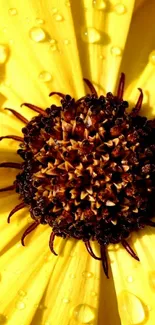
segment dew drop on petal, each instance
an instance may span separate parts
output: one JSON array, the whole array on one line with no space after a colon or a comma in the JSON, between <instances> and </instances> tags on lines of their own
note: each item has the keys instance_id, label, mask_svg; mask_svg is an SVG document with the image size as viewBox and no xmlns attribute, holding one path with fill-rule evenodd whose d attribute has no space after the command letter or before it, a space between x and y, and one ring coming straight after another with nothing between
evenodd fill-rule
<instances>
[{"instance_id":1,"label":"dew drop on petal","mask_svg":"<svg viewBox=\"0 0 155 325\"><path fill-rule=\"evenodd\" d=\"M76 278L75 274L70 274L70 278L72 279Z\"/></svg>"},{"instance_id":2,"label":"dew drop on petal","mask_svg":"<svg viewBox=\"0 0 155 325\"><path fill-rule=\"evenodd\" d=\"M29 32L30 38L34 41L36 42L40 42L44 41L46 37L46 33L45 32L42 28L38 27L32 27Z\"/></svg>"},{"instance_id":3,"label":"dew drop on petal","mask_svg":"<svg viewBox=\"0 0 155 325\"><path fill-rule=\"evenodd\" d=\"M18 293L19 296L24 297L28 294L23 290L19 290Z\"/></svg>"},{"instance_id":4,"label":"dew drop on petal","mask_svg":"<svg viewBox=\"0 0 155 325\"><path fill-rule=\"evenodd\" d=\"M130 274L129 276L127 276L126 280L127 278L127 282L132 283L133 282L133 278Z\"/></svg>"},{"instance_id":5,"label":"dew drop on petal","mask_svg":"<svg viewBox=\"0 0 155 325\"><path fill-rule=\"evenodd\" d=\"M111 54L114 56L120 56L122 53L122 51L120 47L114 46L111 48Z\"/></svg>"},{"instance_id":6,"label":"dew drop on petal","mask_svg":"<svg viewBox=\"0 0 155 325\"><path fill-rule=\"evenodd\" d=\"M155 290L155 271L153 271L149 273L149 283L152 289Z\"/></svg>"},{"instance_id":7,"label":"dew drop on petal","mask_svg":"<svg viewBox=\"0 0 155 325\"><path fill-rule=\"evenodd\" d=\"M127 291L123 291L118 297L119 310L122 321L125 324L137 325L140 324L145 321L146 317L145 312L145 310L139 298L133 294Z\"/></svg>"},{"instance_id":8,"label":"dew drop on petal","mask_svg":"<svg viewBox=\"0 0 155 325\"><path fill-rule=\"evenodd\" d=\"M89 323L95 319L95 315L94 308L86 304L80 304L78 305L73 309L72 314L73 318L80 323L86 324Z\"/></svg>"},{"instance_id":9,"label":"dew drop on petal","mask_svg":"<svg viewBox=\"0 0 155 325\"><path fill-rule=\"evenodd\" d=\"M15 8L10 8L8 11L11 16L13 16L17 15L17 9Z\"/></svg>"},{"instance_id":10,"label":"dew drop on petal","mask_svg":"<svg viewBox=\"0 0 155 325\"><path fill-rule=\"evenodd\" d=\"M54 39L50 39L49 44L50 42L50 50L53 51L53 52L58 50L57 41Z\"/></svg>"},{"instance_id":11,"label":"dew drop on petal","mask_svg":"<svg viewBox=\"0 0 155 325\"><path fill-rule=\"evenodd\" d=\"M57 22L60 22L64 20L63 16L59 14L54 14L53 16Z\"/></svg>"},{"instance_id":12,"label":"dew drop on petal","mask_svg":"<svg viewBox=\"0 0 155 325\"><path fill-rule=\"evenodd\" d=\"M120 3L118 3L114 6L114 10L116 14L121 15L125 13L126 12L126 8L124 4Z\"/></svg>"},{"instance_id":13,"label":"dew drop on petal","mask_svg":"<svg viewBox=\"0 0 155 325\"><path fill-rule=\"evenodd\" d=\"M70 300L68 297L64 297L62 300L62 301L64 304L68 304L70 301Z\"/></svg>"},{"instance_id":14,"label":"dew drop on petal","mask_svg":"<svg viewBox=\"0 0 155 325\"><path fill-rule=\"evenodd\" d=\"M106 9L106 2L102 0L93 0L93 7L98 10L102 10Z\"/></svg>"},{"instance_id":15,"label":"dew drop on petal","mask_svg":"<svg viewBox=\"0 0 155 325\"><path fill-rule=\"evenodd\" d=\"M37 17L36 19L36 23L40 25L44 24L46 22L42 19Z\"/></svg>"},{"instance_id":16,"label":"dew drop on petal","mask_svg":"<svg viewBox=\"0 0 155 325\"><path fill-rule=\"evenodd\" d=\"M99 57L101 61L102 60L105 58L104 55L100 55Z\"/></svg>"},{"instance_id":17,"label":"dew drop on petal","mask_svg":"<svg viewBox=\"0 0 155 325\"><path fill-rule=\"evenodd\" d=\"M47 82L51 81L52 77L50 73L47 71L42 71L39 75L39 80L44 81L42 82Z\"/></svg>"},{"instance_id":18,"label":"dew drop on petal","mask_svg":"<svg viewBox=\"0 0 155 325\"><path fill-rule=\"evenodd\" d=\"M26 306L24 302L22 301L18 301L16 304L16 308L19 310L21 310L25 309Z\"/></svg>"},{"instance_id":19,"label":"dew drop on petal","mask_svg":"<svg viewBox=\"0 0 155 325\"><path fill-rule=\"evenodd\" d=\"M153 308L149 305L146 305L146 307L147 311L151 311L152 309Z\"/></svg>"},{"instance_id":20,"label":"dew drop on petal","mask_svg":"<svg viewBox=\"0 0 155 325\"><path fill-rule=\"evenodd\" d=\"M59 10L55 7L53 7L52 10L53 13L57 13L58 11Z\"/></svg>"},{"instance_id":21,"label":"dew drop on petal","mask_svg":"<svg viewBox=\"0 0 155 325\"><path fill-rule=\"evenodd\" d=\"M91 272L85 271L82 273L83 277L88 278L92 278L93 277L93 273Z\"/></svg>"},{"instance_id":22,"label":"dew drop on petal","mask_svg":"<svg viewBox=\"0 0 155 325\"><path fill-rule=\"evenodd\" d=\"M100 33L94 28L93 27L90 27L82 29L81 36L83 41L87 43L95 43L99 41L101 37Z\"/></svg>"},{"instance_id":23,"label":"dew drop on petal","mask_svg":"<svg viewBox=\"0 0 155 325\"><path fill-rule=\"evenodd\" d=\"M65 45L69 45L70 44L70 40L66 39L63 41Z\"/></svg>"},{"instance_id":24,"label":"dew drop on petal","mask_svg":"<svg viewBox=\"0 0 155 325\"><path fill-rule=\"evenodd\" d=\"M91 296L96 297L97 295L98 294L94 291L92 291L91 294Z\"/></svg>"},{"instance_id":25,"label":"dew drop on petal","mask_svg":"<svg viewBox=\"0 0 155 325\"><path fill-rule=\"evenodd\" d=\"M6 63L5 62L8 56L8 47L6 45L0 44L0 64Z\"/></svg>"},{"instance_id":26,"label":"dew drop on petal","mask_svg":"<svg viewBox=\"0 0 155 325\"><path fill-rule=\"evenodd\" d=\"M52 43L52 45L57 43L58 42L54 39L50 39L50 41L49 41L51 45Z\"/></svg>"},{"instance_id":27,"label":"dew drop on petal","mask_svg":"<svg viewBox=\"0 0 155 325\"><path fill-rule=\"evenodd\" d=\"M150 53L149 58L149 62L153 64L154 66L155 64L155 50L154 50Z\"/></svg>"}]
</instances>

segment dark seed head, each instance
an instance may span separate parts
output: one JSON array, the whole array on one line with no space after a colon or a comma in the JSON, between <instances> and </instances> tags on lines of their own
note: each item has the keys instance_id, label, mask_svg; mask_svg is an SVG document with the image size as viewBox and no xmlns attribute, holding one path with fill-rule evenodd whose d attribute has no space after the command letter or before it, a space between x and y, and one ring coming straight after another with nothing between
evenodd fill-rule
<instances>
[{"instance_id":1,"label":"dark seed head","mask_svg":"<svg viewBox=\"0 0 155 325\"><path fill-rule=\"evenodd\" d=\"M55 234L64 237L72 237L86 241L90 239L95 239L102 245L120 242L133 231L143 228L153 216L155 205L154 201L155 189L155 121L149 121L144 117L137 115L137 106L131 114L127 113L128 102L121 100L121 90L118 97L109 92L106 96L97 97L95 93L84 97L76 102L74 98L68 95L64 96L59 107L54 105L46 109L47 116L37 115L22 130L24 137L24 141L18 153L24 160L22 172L16 177L16 189L20 194L24 202L29 205L32 218L43 224L47 223L52 227ZM124 241L124 245L129 250Z\"/></svg>"}]
</instances>

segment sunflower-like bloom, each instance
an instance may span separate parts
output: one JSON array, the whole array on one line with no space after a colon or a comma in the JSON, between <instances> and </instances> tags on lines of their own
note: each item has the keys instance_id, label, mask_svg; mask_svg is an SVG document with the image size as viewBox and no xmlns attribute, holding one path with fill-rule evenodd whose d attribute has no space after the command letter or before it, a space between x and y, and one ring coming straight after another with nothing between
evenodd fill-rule
<instances>
[{"instance_id":1,"label":"sunflower-like bloom","mask_svg":"<svg viewBox=\"0 0 155 325\"><path fill-rule=\"evenodd\" d=\"M63 118L58 121L67 123L74 119L74 110L69 110L70 105L77 103L83 108L99 98L101 106L106 104L106 111L112 101L117 99L116 108L122 101L125 108L133 109L131 114L125 116L128 121L128 116L135 118L141 108L141 115L152 121L149 125L154 128L154 109L155 95L154 91L155 73L155 46L154 42L155 30L154 24L155 4L154 0L110 0L83 0L79 1L51 0L2 1L0 5L1 9L0 32L0 98L1 102L0 117L0 163L0 313L0 324L19 325L76 325L80 324L103 325L136 325L140 324L153 325L155 321L155 283L154 250L155 238L153 228L147 225L154 226L153 219L141 225L139 221L129 237L130 231L119 240L112 237L108 244L106 258L103 246L100 252L99 245L105 244L101 238L92 232L93 239L86 231L85 245L80 230L69 237L68 228L58 228L61 221L59 214L60 207L53 201L51 207L58 216L54 216L55 224L47 219L41 219L39 195L46 200L51 188L41 189L35 193L37 202L35 206L29 207L31 199L29 185L37 181L39 170L35 170L35 178L31 178L31 164L26 163L28 159L26 139L30 137L37 123L47 124L43 136L48 141L52 141L47 135L50 127L47 123L47 115L57 114L58 108L67 107L67 113L63 112ZM78 125L78 131L71 145L75 145L76 140L83 141L84 146L88 147L87 130L83 137L82 110L76 118L77 125L73 123L74 131ZM92 189L89 185L81 194L82 198L89 197L94 215L100 206L98 201L95 209L92 197ZM118 198L112 193L112 200L107 200L104 215L109 218L108 211L118 203ZM68 170L72 169L73 156L64 163L57 156L56 161ZM149 163L142 171L146 175L145 188L150 192ZM52 161L40 172L39 181L44 178L43 174L51 174ZM122 215L118 214L109 219L113 227L120 222ZM76 199L78 183L73 183L71 198L79 204ZM40 138L40 132L37 140L29 145L35 155ZM145 139L146 118L142 121L142 135ZM115 156L118 152L117 131L115 127L111 132L116 132L115 143L116 147ZM67 145L69 128L64 134L63 145ZM131 211L124 205L121 209L126 217ZM147 156L151 155L153 149L144 145ZM61 187L61 200L65 207L65 197ZM64 219L70 217L67 206ZM41 152L48 151L49 142ZM97 115L95 111L93 123L96 123ZM79 161L79 168L77 173L81 173L82 168ZM55 145L58 145L59 136L56 136ZM100 128L101 139L105 130ZM128 174L128 168L124 161L125 170ZM85 90L83 79L84 77L87 85ZM137 206L132 211L136 216ZM131 185L130 190L135 190L130 179ZM90 127L90 117L86 123ZM89 135L94 136L92 128ZM34 230L24 241L26 235ZM57 124L53 124L57 133ZM17 149L24 162L17 154ZM148 216L144 213L142 220ZM127 81L124 86L124 75ZM112 146L110 141L107 150ZM128 134L131 142L132 134ZM95 158L94 164L99 164ZM72 171L69 176L72 181ZM98 179L95 186L100 184ZM61 94L70 94L68 97ZM88 217L92 216L89 210ZM53 97L48 96L52 92ZM49 248L49 237L51 252Z\"/></svg>"}]
</instances>

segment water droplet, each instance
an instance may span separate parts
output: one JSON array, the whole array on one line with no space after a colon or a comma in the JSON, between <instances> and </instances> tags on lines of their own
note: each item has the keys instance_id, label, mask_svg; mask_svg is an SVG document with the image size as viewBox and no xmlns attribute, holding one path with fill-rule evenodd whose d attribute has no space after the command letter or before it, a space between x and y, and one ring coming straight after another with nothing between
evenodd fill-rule
<instances>
[{"instance_id":1,"label":"water droplet","mask_svg":"<svg viewBox=\"0 0 155 325\"><path fill-rule=\"evenodd\" d=\"M46 309L46 306L40 303L38 306L38 309L42 310Z\"/></svg>"},{"instance_id":2,"label":"water droplet","mask_svg":"<svg viewBox=\"0 0 155 325\"><path fill-rule=\"evenodd\" d=\"M18 293L19 296L24 297L28 294L23 290L19 290Z\"/></svg>"},{"instance_id":3,"label":"water droplet","mask_svg":"<svg viewBox=\"0 0 155 325\"><path fill-rule=\"evenodd\" d=\"M114 56L119 56L123 53L122 52L121 48L120 48L116 46L115 48L115 46L111 48L111 54Z\"/></svg>"},{"instance_id":4,"label":"water droplet","mask_svg":"<svg viewBox=\"0 0 155 325\"><path fill-rule=\"evenodd\" d=\"M11 8L8 10L10 15L13 16L17 15L17 9L15 8Z\"/></svg>"},{"instance_id":5,"label":"water droplet","mask_svg":"<svg viewBox=\"0 0 155 325\"><path fill-rule=\"evenodd\" d=\"M98 294L94 291L92 291L91 294L91 296L96 297L97 295Z\"/></svg>"},{"instance_id":6,"label":"water droplet","mask_svg":"<svg viewBox=\"0 0 155 325\"><path fill-rule=\"evenodd\" d=\"M104 55L100 55L99 57L101 61L102 60L105 58Z\"/></svg>"},{"instance_id":7,"label":"water droplet","mask_svg":"<svg viewBox=\"0 0 155 325\"><path fill-rule=\"evenodd\" d=\"M75 274L70 274L70 278L72 279L76 278Z\"/></svg>"},{"instance_id":8,"label":"water droplet","mask_svg":"<svg viewBox=\"0 0 155 325\"><path fill-rule=\"evenodd\" d=\"M5 315L1 314L0 315L0 325L6 324L7 320L7 317Z\"/></svg>"},{"instance_id":9,"label":"water droplet","mask_svg":"<svg viewBox=\"0 0 155 325\"><path fill-rule=\"evenodd\" d=\"M150 64L151 62L154 66L155 64L155 50L154 50L150 53L149 58Z\"/></svg>"},{"instance_id":10,"label":"water droplet","mask_svg":"<svg viewBox=\"0 0 155 325\"><path fill-rule=\"evenodd\" d=\"M153 310L151 309L153 308L149 305L146 305L146 309L149 311Z\"/></svg>"},{"instance_id":11,"label":"water droplet","mask_svg":"<svg viewBox=\"0 0 155 325\"><path fill-rule=\"evenodd\" d=\"M19 310L23 310L26 306L24 302L22 301L18 301L16 304L16 308Z\"/></svg>"},{"instance_id":12,"label":"water droplet","mask_svg":"<svg viewBox=\"0 0 155 325\"><path fill-rule=\"evenodd\" d=\"M21 248L22 246L21 242L18 242L16 246L17 248Z\"/></svg>"},{"instance_id":13,"label":"water droplet","mask_svg":"<svg viewBox=\"0 0 155 325\"><path fill-rule=\"evenodd\" d=\"M95 43L99 41L101 36L99 32L94 28L92 27L87 27L89 28L82 29L82 31L81 35L84 42L89 43Z\"/></svg>"},{"instance_id":14,"label":"water droplet","mask_svg":"<svg viewBox=\"0 0 155 325\"><path fill-rule=\"evenodd\" d=\"M46 33L45 32L42 28L38 27L34 27L30 29L29 34L31 39L36 42L40 42L44 41L46 37Z\"/></svg>"},{"instance_id":15,"label":"water droplet","mask_svg":"<svg viewBox=\"0 0 155 325\"><path fill-rule=\"evenodd\" d=\"M124 291L119 295L118 299L120 315L121 315L122 322L126 324L137 325L142 323L145 319L145 317L146 317L144 308L140 299L130 292Z\"/></svg>"},{"instance_id":16,"label":"water droplet","mask_svg":"<svg viewBox=\"0 0 155 325\"><path fill-rule=\"evenodd\" d=\"M0 64L2 64L6 61L8 54L8 47L5 45L0 44Z\"/></svg>"},{"instance_id":17,"label":"water droplet","mask_svg":"<svg viewBox=\"0 0 155 325\"><path fill-rule=\"evenodd\" d=\"M121 15L125 13L126 11L126 6L125 8L124 4L120 3L118 3L114 6L114 10L116 14Z\"/></svg>"},{"instance_id":18,"label":"water droplet","mask_svg":"<svg viewBox=\"0 0 155 325\"><path fill-rule=\"evenodd\" d=\"M55 13L59 12L58 11L58 10L55 6L53 9L52 7L52 12Z\"/></svg>"},{"instance_id":19,"label":"water droplet","mask_svg":"<svg viewBox=\"0 0 155 325\"><path fill-rule=\"evenodd\" d=\"M65 4L68 8L69 7L71 6L70 1L66 1Z\"/></svg>"},{"instance_id":20,"label":"water droplet","mask_svg":"<svg viewBox=\"0 0 155 325\"><path fill-rule=\"evenodd\" d=\"M88 278L92 278L93 277L93 273L91 272L85 271L82 273L83 277Z\"/></svg>"},{"instance_id":21,"label":"water droplet","mask_svg":"<svg viewBox=\"0 0 155 325\"><path fill-rule=\"evenodd\" d=\"M127 277L127 282L132 283L133 281L133 277L131 275Z\"/></svg>"},{"instance_id":22,"label":"water droplet","mask_svg":"<svg viewBox=\"0 0 155 325\"><path fill-rule=\"evenodd\" d=\"M44 82L49 82L52 78L51 74L50 73L46 71L42 71L39 75L39 79Z\"/></svg>"},{"instance_id":23,"label":"water droplet","mask_svg":"<svg viewBox=\"0 0 155 325\"><path fill-rule=\"evenodd\" d=\"M53 16L57 22L60 22L64 20L63 16L59 14L54 14Z\"/></svg>"},{"instance_id":24,"label":"water droplet","mask_svg":"<svg viewBox=\"0 0 155 325\"><path fill-rule=\"evenodd\" d=\"M73 311L73 318L77 321L81 323L86 324L94 320L95 317L94 308L93 308L90 306L86 304L80 304L76 306Z\"/></svg>"},{"instance_id":25,"label":"water droplet","mask_svg":"<svg viewBox=\"0 0 155 325\"><path fill-rule=\"evenodd\" d=\"M62 302L66 304L68 304L70 301L70 299L65 297L66 298L63 298Z\"/></svg>"},{"instance_id":26,"label":"water droplet","mask_svg":"<svg viewBox=\"0 0 155 325\"><path fill-rule=\"evenodd\" d=\"M70 40L66 39L63 41L65 45L69 45L70 44Z\"/></svg>"},{"instance_id":27,"label":"water droplet","mask_svg":"<svg viewBox=\"0 0 155 325\"><path fill-rule=\"evenodd\" d=\"M36 23L40 25L44 24L46 22L44 20L40 18L36 18Z\"/></svg>"},{"instance_id":28,"label":"water droplet","mask_svg":"<svg viewBox=\"0 0 155 325\"><path fill-rule=\"evenodd\" d=\"M101 0L93 0L93 7L98 10L104 10L106 7L106 2Z\"/></svg>"},{"instance_id":29,"label":"water droplet","mask_svg":"<svg viewBox=\"0 0 155 325\"><path fill-rule=\"evenodd\" d=\"M57 41L54 39L52 39L49 41L51 45L50 46L50 50L53 51L57 51L58 50Z\"/></svg>"},{"instance_id":30,"label":"water droplet","mask_svg":"<svg viewBox=\"0 0 155 325\"><path fill-rule=\"evenodd\" d=\"M54 39L50 39L50 41L49 41L51 45L52 43L52 45L57 43L58 42Z\"/></svg>"},{"instance_id":31,"label":"water droplet","mask_svg":"<svg viewBox=\"0 0 155 325\"><path fill-rule=\"evenodd\" d=\"M155 271L151 271L153 272L150 272L149 277L149 282L152 289L155 290Z\"/></svg>"}]
</instances>

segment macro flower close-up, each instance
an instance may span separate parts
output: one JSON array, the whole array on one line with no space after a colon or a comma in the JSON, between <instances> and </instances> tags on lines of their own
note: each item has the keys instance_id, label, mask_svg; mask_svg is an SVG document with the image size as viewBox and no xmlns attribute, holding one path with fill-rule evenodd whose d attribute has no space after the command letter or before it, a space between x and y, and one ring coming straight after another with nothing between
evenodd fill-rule
<instances>
[{"instance_id":1,"label":"macro flower close-up","mask_svg":"<svg viewBox=\"0 0 155 325\"><path fill-rule=\"evenodd\" d=\"M154 90L155 78L155 0L7 0L0 0L0 195L0 324L17 325L151 325L155 324L155 260L154 255L155 233L155 109L155 94Z\"/></svg>"}]
</instances>

